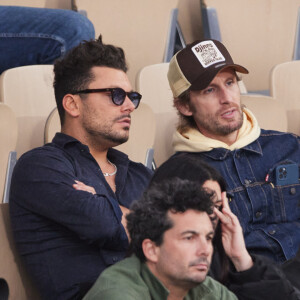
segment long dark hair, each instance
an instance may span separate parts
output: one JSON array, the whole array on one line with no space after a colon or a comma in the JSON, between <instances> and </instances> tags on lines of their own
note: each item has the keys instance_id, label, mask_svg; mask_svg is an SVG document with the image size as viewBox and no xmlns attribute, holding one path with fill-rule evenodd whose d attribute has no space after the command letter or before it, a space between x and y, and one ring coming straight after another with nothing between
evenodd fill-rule
<instances>
[{"instance_id":1,"label":"long dark hair","mask_svg":"<svg viewBox=\"0 0 300 300\"><path fill-rule=\"evenodd\" d=\"M214 168L203 161L197 155L190 153L180 153L175 155L162 164L155 172L151 180L149 185L156 184L166 179L177 178L196 182L201 186L208 180L216 181L220 186L222 192L226 190L226 182L219 172ZM215 248L213 259L214 263L210 271L212 276L217 280L223 283L227 281L229 269L229 260L222 245L222 235L220 223L216 226L213 243ZM222 268L218 268L219 265Z\"/></svg>"}]
</instances>

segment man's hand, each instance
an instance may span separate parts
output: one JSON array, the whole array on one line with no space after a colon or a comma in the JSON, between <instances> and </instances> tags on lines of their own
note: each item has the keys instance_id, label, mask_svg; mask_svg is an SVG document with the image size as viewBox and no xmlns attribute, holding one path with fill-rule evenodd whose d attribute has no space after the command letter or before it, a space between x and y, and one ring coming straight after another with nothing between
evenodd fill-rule
<instances>
[{"instance_id":1,"label":"man's hand","mask_svg":"<svg viewBox=\"0 0 300 300\"><path fill-rule=\"evenodd\" d=\"M73 184L73 188L77 190L80 190L88 192L94 194L96 194L96 192L94 188L90 186L84 184L84 183L77 180L74 181L77 183Z\"/></svg>"},{"instance_id":2,"label":"man's hand","mask_svg":"<svg viewBox=\"0 0 300 300\"><path fill-rule=\"evenodd\" d=\"M221 223L222 233L222 241L224 249L227 255L232 261L237 271L245 271L253 266L253 261L246 248L242 230L238 218L231 212L225 192L222 192L222 201L223 207L222 212L215 208L214 209L215 214L219 217Z\"/></svg>"},{"instance_id":3,"label":"man's hand","mask_svg":"<svg viewBox=\"0 0 300 300\"><path fill-rule=\"evenodd\" d=\"M77 183L73 184L73 188L77 190L80 190L88 192L92 194L96 194L96 192L94 188L90 186L84 184L84 183L77 180L74 181ZM125 230L126 234L129 240L129 234L127 230L127 223L126 216L130 211L129 209L125 207L120 205L120 209L121 209L123 215L122 216L121 222Z\"/></svg>"}]
</instances>

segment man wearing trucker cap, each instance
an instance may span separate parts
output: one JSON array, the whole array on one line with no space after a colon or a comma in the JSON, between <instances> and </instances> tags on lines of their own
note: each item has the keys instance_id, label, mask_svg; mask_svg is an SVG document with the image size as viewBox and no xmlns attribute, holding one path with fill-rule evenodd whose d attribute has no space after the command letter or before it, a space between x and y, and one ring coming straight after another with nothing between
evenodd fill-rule
<instances>
[{"instance_id":1,"label":"man wearing trucker cap","mask_svg":"<svg viewBox=\"0 0 300 300\"><path fill-rule=\"evenodd\" d=\"M179 113L180 119L173 141L175 152L189 152L212 165L219 170L227 182L227 190L231 209L238 217L242 226L247 247L250 253L265 255L279 264L295 256L300 244L300 189L299 174L300 152L300 137L293 134L282 132L261 129L254 115L247 108L242 106L240 100L239 79L237 72L247 74L248 70L242 66L234 63L229 53L223 44L215 40L196 41L177 53L170 62L168 74L168 79L174 98L174 104Z\"/></svg>"}]
</instances>

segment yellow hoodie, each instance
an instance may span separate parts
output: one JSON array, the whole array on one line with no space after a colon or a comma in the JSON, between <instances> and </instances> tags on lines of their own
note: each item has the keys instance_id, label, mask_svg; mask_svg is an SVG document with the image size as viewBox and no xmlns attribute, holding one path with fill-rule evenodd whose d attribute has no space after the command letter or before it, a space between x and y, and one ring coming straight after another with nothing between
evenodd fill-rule
<instances>
[{"instance_id":1,"label":"yellow hoodie","mask_svg":"<svg viewBox=\"0 0 300 300\"><path fill-rule=\"evenodd\" d=\"M237 140L230 146L223 142L213 139L207 137L200 133L198 129L190 128L186 133L182 134L177 131L174 133L173 140L173 145L175 152L203 152L210 151L215 148L223 148L231 150L238 149L243 147L253 142L259 137L260 133L260 128L257 121L255 117L248 109L244 108L243 111L243 124L238 133Z\"/></svg>"}]
</instances>

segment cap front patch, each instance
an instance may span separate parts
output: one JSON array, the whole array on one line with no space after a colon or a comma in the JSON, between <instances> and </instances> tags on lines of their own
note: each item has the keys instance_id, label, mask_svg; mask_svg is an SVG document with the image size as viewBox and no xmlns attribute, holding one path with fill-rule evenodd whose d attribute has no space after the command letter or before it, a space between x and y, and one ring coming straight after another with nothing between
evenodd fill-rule
<instances>
[{"instance_id":1,"label":"cap front patch","mask_svg":"<svg viewBox=\"0 0 300 300\"><path fill-rule=\"evenodd\" d=\"M204 41L192 47L192 50L195 55L203 67L204 68L206 68L212 65L220 62L225 61L225 58L219 50L213 41Z\"/></svg>"}]
</instances>

